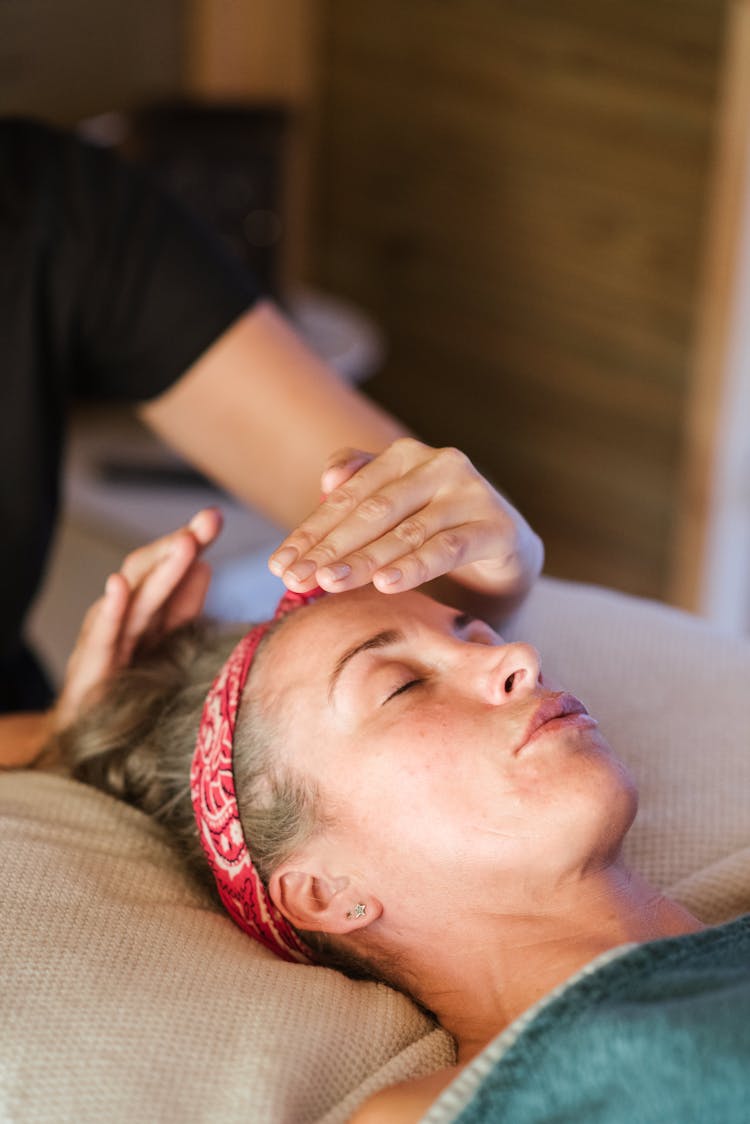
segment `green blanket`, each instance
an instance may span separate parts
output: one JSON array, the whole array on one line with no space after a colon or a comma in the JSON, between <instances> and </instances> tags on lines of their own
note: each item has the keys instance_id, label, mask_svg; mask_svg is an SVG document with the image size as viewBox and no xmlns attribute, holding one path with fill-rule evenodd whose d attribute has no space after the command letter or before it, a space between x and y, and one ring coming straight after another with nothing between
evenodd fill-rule
<instances>
[{"instance_id":1,"label":"green blanket","mask_svg":"<svg viewBox=\"0 0 750 1124\"><path fill-rule=\"evenodd\" d=\"M733 922L684 937L641 944L586 970L493 1041L427 1114L425 1121L454 1121L458 1124L679 1124L750 1124L750 919L750 914Z\"/></svg>"}]
</instances>

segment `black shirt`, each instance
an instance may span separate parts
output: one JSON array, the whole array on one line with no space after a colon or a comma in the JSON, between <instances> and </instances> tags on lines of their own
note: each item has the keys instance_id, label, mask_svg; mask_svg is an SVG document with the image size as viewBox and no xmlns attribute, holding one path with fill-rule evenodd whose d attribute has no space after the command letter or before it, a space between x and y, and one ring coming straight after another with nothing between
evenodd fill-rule
<instances>
[{"instance_id":1,"label":"black shirt","mask_svg":"<svg viewBox=\"0 0 750 1124\"><path fill-rule=\"evenodd\" d=\"M17 120L0 120L0 515L0 711L43 705L45 689L36 679L20 639L25 615L41 581L56 516L65 425L70 402L79 398L136 402L155 397L173 383L258 295L244 268L231 260L195 222L136 170L122 164L110 153L43 125Z\"/></svg>"}]
</instances>

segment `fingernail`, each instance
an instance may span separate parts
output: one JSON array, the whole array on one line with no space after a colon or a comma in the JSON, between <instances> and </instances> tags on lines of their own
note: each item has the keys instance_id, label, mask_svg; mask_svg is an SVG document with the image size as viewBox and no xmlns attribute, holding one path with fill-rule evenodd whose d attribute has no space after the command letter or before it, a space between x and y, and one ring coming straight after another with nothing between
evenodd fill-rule
<instances>
[{"instance_id":1,"label":"fingernail","mask_svg":"<svg viewBox=\"0 0 750 1124\"><path fill-rule=\"evenodd\" d=\"M345 563L341 563L325 567L320 571L319 576L322 580L334 583L343 580L351 574L352 570L351 566Z\"/></svg>"},{"instance_id":2,"label":"fingernail","mask_svg":"<svg viewBox=\"0 0 750 1124\"><path fill-rule=\"evenodd\" d=\"M402 576L402 572L397 568L388 568L377 573L374 577L378 579L381 584L388 585L393 584L401 580Z\"/></svg>"},{"instance_id":3,"label":"fingernail","mask_svg":"<svg viewBox=\"0 0 750 1124\"><path fill-rule=\"evenodd\" d=\"M106 580L104 590L105 596L111 596L116 588L116 583L114 575L110 575Z\"/></svg>"},{"instance_id":4,"label":"fingernail","mask_svg":"<svg viewBox=\"0 0 750 1124\"><path fill-rule=\"evenodd\" d=\"M290 573L296 580L301 582L306 580L316 572L316 564L310 560L303 560L288 568Z\"/></svg>"},{"instance_id":5,"label":"fingernail","mask_svg":"<svg viewBox=\"0 0 750 1124\"><path fill-rule=\"evenodd\" d=\"M298 553L295 548L287 547L272 555L269 561L269 568L278 575L284 572L298 557Z\"/></svg>"}]
</instances>

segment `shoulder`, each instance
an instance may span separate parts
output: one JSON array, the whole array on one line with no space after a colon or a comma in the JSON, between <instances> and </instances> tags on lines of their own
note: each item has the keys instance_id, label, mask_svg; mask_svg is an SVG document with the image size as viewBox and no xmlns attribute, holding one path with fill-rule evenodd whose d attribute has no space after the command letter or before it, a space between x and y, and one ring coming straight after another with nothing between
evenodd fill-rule
<instances>
[{"instance_id":1,"label":"shoulder","mask_svg":"<svg viewBox=\"0 0 750 1124\"><path fill-rule=\"evenodd\" d=\"M417 1124L430 1106L460 1071L461 1066L452 1066L438 1071L425 1077L409 1080L379 1091L362 1104L350 1118L349 1124Z\"/></svg>"}]
</instances>

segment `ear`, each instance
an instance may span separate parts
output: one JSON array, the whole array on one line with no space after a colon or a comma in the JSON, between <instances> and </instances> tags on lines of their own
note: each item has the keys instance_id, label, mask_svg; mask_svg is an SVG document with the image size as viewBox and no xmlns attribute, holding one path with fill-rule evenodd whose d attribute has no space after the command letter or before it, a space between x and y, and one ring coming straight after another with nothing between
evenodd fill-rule
<instances>
[{"instance_id":1,"label":"ear","mask_svg":"<svg viewBox=\"0 0 750 1124\"><path fill-rule=\"evenodd\" d=\"M382 905L378 900L358 889L355 881L346 875L332 875L322 870L302 869L313 864L299 862L282 865L272 876L269 883L269 893L274 903L287 920L298 929L344 935L366 927L382 914Z\"/></svg>"}]
</instances>

